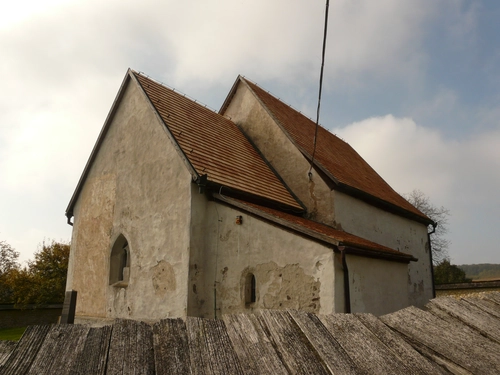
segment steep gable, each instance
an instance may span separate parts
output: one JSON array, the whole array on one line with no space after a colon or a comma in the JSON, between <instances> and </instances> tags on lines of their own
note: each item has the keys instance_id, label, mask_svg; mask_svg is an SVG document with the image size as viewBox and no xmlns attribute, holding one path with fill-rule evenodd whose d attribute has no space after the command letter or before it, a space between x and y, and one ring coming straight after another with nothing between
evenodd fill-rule
<instances>
[{"instance_id":1,"label":"steep gable","mask_svg":"<svg viewBox=\"0 0 500 375\"><path fill-rule=\"evenodd\" d=\"M153 111L164 125L166 130L195 181L201 181L205 184L211 184L213 188L224 187L229 188L237 195L251 196L286 210L300 213L305 210L255 148L234 123L204 106L142 74L129 69L126 75L94 148L66 211L69 223L73 213L73 209L92 165L106 135L111 122L127 85L131 83L139 84Z\"/></svg>"},{"instance_id":2,"label":"steep gable","mask_svg":"<svg viewBox=\"0 0 500 375\"><path fill-rule=\"evenodd\" d=\"M326 177L334 188L384 207L425 223L431 223L430 219L413 206L396 192L389 185L350 145L322 127L318 127L317 141L314 164ZM314 122L247 79L240 76L219 113L224 114L229 104L239 82L247 85L268 112L306 159L310 161L312 157L314 136L316 126Z\"/></svg>"},{"instance_id":3,"label":"steep gable","mask_svg":"<svg viewBox=\"0 0 500 375\"><path fill-rule=\"evenodd\" d=\"M140 83L144 91L186 157L196 172L198 176L207 175L208 182L233 189L275 202L297 212L302 212L303 208L280 180L263 158L233 122L203 106L143 75L133 72L134 75Z\"/></svg>"}]
</instances>

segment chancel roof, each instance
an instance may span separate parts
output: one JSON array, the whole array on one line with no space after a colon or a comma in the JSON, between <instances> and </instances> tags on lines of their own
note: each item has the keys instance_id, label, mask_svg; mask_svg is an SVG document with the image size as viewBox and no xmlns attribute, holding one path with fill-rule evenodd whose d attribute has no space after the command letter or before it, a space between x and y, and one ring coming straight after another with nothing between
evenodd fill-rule
<instances>
[{"instance_id":1,"label":"chancel roof","mask_svg":"<svg viewBox=\"0 0 500 375\"><path fill-rule=\"evenodd\" d=\"M411 255L401 252L344 231L298 216L274 209L243 201L229 198L219 194L214 194L215 198L225 202L271 222L313 238L320 241L346 249L347 253L369 257L385 259L402 262L408 262L418 260Z\"/></svg>"},{"instance_id":2,"label":"chancel roof","mask_svg":"<svg viewBox=\"0 0 500 375\"><path fill-rule=\"evenodd\" d=\"M397 193L350 145L319 125L314 164L326 174L337 188L342 189L361 198L374 198L382 204L387 203L397 210L403 210L420 220L430 222L430 219ZM240 80L246 83L278 124L307 159L311 160L313 152L313 147L316 124L310 119L264 90L254 83L240 76ZM221 112L225 111L223 106Z\"/></svg>"}]
</instances>

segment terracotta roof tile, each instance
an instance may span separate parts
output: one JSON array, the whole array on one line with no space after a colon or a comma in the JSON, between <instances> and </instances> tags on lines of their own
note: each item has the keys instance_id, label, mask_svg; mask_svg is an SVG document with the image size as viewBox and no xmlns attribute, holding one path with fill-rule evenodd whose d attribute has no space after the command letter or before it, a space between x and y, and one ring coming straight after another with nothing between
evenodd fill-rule
<instances>
[{"instance_id":1,"label":"terracotta roof tile","mask_svg":"<svg viewBox=\"0 0 500 375\"><path fill-rule=\"evenodd\" d=\"M376 171L348 144L324 128L318 127L317 146L315 156L315 163L319 163L326 170L340 183L368 194L426 219L428 218L390 187ZM313 150L313 144L315 128L315 123L304 115L279 100L255 84L245 79L241 78L253 91L283 129L306 156L310 160Z\"/></svg>"},{"instance_id":2,"label":"terracotta roof tile","mask_svg":"<svg viewBox=\"0 0 500 375\"><path fill-rule=\"evenodd\" d=\"M302 211L303 209L247 139L233 122L207 108L145 76L134 72L134 74L154 107L186 156L191 164L199 175L207 174L209 181L278 202Z\"/></svg>"},{"instance_id":3,"label":"terracotta roof tile","mask_svg":"<svg viewBox=\"0 0 500 375\"><path fill-rule=\"evenodd\" d=\"M296 229L300 227L306 230L311 231L319 235L327 237L333 241L338 242L338 246L345 246L368 250L379 254L384 253L390 256L397 256L411 260L415 260L412 255L398 251L344 231L338 230L332 227L298 216L255 204L221 196L215 193L216 198L239 208L245 209L249 209L252 213L257 214L262 213L266 215L268 219L271 217L284 221Z\"/></svg>"}]
</instances>

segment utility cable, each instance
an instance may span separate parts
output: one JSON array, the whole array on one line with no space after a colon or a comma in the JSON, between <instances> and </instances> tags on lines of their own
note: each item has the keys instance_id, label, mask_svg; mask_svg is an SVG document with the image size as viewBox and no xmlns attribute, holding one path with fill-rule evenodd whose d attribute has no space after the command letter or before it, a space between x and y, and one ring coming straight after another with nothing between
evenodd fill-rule
<instances>
[{"instance_id":1,"label":"utility cable","mask_svg":"<svg viewBox=\"0 0 500 375\"><path fill-rule=\"evenodd\" d=\"M329 0L326 0L325 18L324 29L323 43L322 52L322 58L320 74L319 85L319 90L317 110L316 124L315 129L315 133L313 143L313 149L310 167L308 174L310 179L312 178L312 171L311 173L313 167L316 149L318 129L319 126L320 110L322 91L322 87L324 67L326 47L327 35L328 22L329 6Z\"/></svg>"}]
</instances>

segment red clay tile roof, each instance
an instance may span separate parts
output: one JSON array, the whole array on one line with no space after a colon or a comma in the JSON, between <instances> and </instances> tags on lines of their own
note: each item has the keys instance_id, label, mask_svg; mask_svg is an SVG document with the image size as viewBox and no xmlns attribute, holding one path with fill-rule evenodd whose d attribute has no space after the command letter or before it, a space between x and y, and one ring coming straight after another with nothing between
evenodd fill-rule
<instances>
[{"instance_id":1,"label":"red clay tile roof","mask_svg":"<svg viewBox=\"0 0 500 375\"><path fill-rule=\"evenodd\" d=\"M247 139L233 122L205 107L143 75L133 72L147 96L195 170L200 176L206 174L211 182L229 187L286 205L302 211L302 207L296 200Z\"/></svg>"},{"instance_id":2,"label":"red clay tile roof","mask_svg":"<svg viewBox=\"0 0 500 375\"><path fill-rule=\"evenodd\" d=\"M344 231L338 230L326 225L301 217L270 208L247 202L222 196L218 194L213 194L216 198L229 204L248 211L259 216L272 220L277 218L283 224L290 228L304 233L309 232L313 232L317 234L316 239L322 239L326 242L338 242L338 246L343 246L369 250L363 255L369 255L369 251L374 255L385 255L389 258L393 257L408 261L412 260L416 260L413 256L376 243Z\"/></svg>"},{"instance_id":3,"label":"red clay tile roof","mask_svg":"<svg viewBox=\"0 0 500 375\"><path fill-rule=\"evenodd\" d=\"M347 143L337 137L326 129L319 126L318 130L315 162L321 166L339 183L368 194L412 213L424 219L428 218L391 188L375 170ZM304 115L282 102L255 84L243 78L239 78L248 85L289 137L306 157L310 160L313 150L313 144L315 128L315 123Z\"/></svg>"}]
</instances>

